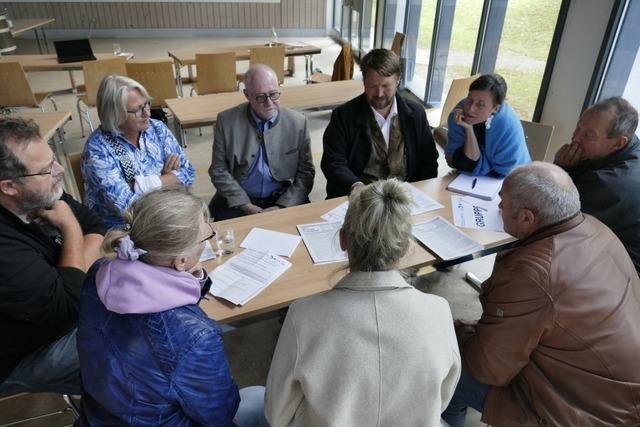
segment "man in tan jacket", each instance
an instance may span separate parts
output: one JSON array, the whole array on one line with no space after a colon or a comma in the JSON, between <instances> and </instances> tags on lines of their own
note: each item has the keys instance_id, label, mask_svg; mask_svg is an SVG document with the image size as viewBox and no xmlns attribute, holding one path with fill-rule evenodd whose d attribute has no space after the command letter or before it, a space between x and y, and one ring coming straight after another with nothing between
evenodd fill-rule
<instances>
[{"instance_id":1,"label":"man in tan jacket","mask_svg":"<svg viewBox=\"0 0 640 427\"><path fill-rule=\"evenodd\" d=\"M482 412L482 420L494 426L534 425L557 426L635 425L640 423L640 373L637 356L640 346L640 281L625 248L612 231L596 219L580 212L579 194L569 176L556 165L537 162L515 169L506 179L502 189L501 209L506 231L520 240L514 248L498 256L492 275L483 285L481 296L483 314L478 322L457 322L457 331L464 369L453 399L442 416L452 427L463 426L467 406L471 406Z\"/></svg>"}]
</instances>

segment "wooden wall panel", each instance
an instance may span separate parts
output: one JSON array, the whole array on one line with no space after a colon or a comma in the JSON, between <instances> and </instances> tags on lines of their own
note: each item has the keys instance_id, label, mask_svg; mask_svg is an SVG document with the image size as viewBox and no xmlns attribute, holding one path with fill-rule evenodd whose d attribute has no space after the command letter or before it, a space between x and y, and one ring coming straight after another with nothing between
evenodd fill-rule
<instances>
[{"instance_id":1,"label":"wooden wall panel","mask_svg":"<svg viewBox=\"0 0 640 427\"><path fill-rule=\"evenodd\" d=\"M283 0L279 3L217 3L197 2L193 3L147 2L33 2L0 2L0 9L7 7L10 17L14 19L42 17L53 17L57 20L46 28L54 29L119 29L172 28L218 29L231 28L268 29L272 27L290 29L302 28L315 29L324 29L326 20L326 2L331 0Z\"/></svg>"}]
</instances>

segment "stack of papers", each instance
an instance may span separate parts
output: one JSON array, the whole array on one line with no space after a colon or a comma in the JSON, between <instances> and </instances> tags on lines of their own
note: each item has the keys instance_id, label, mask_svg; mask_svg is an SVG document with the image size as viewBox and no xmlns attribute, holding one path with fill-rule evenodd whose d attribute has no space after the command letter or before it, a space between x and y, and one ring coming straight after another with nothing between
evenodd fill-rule
<instances>
[{"instance_id":1,"label":"stack of papers","mask_svg":"<svg viewBox=\"0 0 640 427\"><path fill-rule=\"evenodd\" d=\"M429 220L418 224L413 225L413 236L443 260L449 260L457 258L483 250L483 246L463 233L439 215Z\"/></svg>"},{"instance_id":2,"label":"stack of papers","mask_svg":"<svg viewBox=\"0 0 640 427\"><path fill-rule=\"evenodd\" d=\"M210 291L214 296L223 298L237 305L243 305L254 297L286 271L293 264L276 255L247 249L229 260L210 273L212 284Z\"/></svg>"},{"instance_id":3,"label":"stack of papers","mask_svg":"<svg viewBox=\"0 0 640 427\"><path fill-rule=\"evenodd\" d=\"M456 226L461 227L492 231L504 232L504 227L500 210L498 206L498 200L490 201L481 200L474 197L462 196L451 196L454 222Z\"/></svg>"},{"instance_id":4,"label":"stack of papers","mask_svg":"<svg viewBox=\"0 0 640 427\"><path fill-rule=\"evenodd\" d=\"M339 231L342 225L342 222L328 222L326 223L318 223L297 225L298 230L313 260L314 264L323 264L346 261L347 259L347 253L341 250L339 240Z\"/></svg>"},{"instance_id":5,"label":"stack of papers","mask_svg":"<svg viewBox=\"0 0 640 427\"><path fill-rule=\"evenodd\" d=\"M448 190L475 197L485 200L493 200L498 194L502 186L503 179L483 176L475 176L460 174L447 186Z\"/></svg>"},{"instance_id":6,"label":"stack of papers","mask_svg":"<svg viewBox=\"0 0 640 427\"><path fill-rule=\"evenodd\" d=\"M282 256L290 257L301 240L300 236L259 228L256 227L252 229L240 245L243 248L257 250L255 251L268 252Z\"/></svg>"},{"instance_id":7,"label":"stack of papers","mask_svg":"<svg viewBox=\"0 0 640 427\"><path fill-rule=\"evenodd\" d=\"M407 191L409 191L413 200L412 211L412 215L416 215L427 212L443 208L443 205L434 200L425 193L409 183L405 182L404 186ZM320 217L329 222L337 222L335 221L343 222L348 208L348 202L344 202Z\"/></svg>"}]
</instances>

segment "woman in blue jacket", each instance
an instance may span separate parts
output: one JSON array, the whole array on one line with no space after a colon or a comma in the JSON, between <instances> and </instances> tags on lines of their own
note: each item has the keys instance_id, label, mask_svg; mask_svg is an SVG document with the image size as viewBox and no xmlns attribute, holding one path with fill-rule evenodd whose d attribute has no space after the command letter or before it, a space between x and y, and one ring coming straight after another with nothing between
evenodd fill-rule
<instances>
[{"instance_id":1,"label":"woman in blue jacket","mask_svg":"<svg viewBox=\"0 0 640 427\"><path fill-rule=\"evenodd\" d=\"M449 166L471 175L504 177L516 166L531 162L521 122L505 100L507 89L506 81L499 74L485 74L476 79L470 86L468 96L455 107L448 118L448 142L444 153Z\"/></svg>"},{"instance_id":2,"label":"woman in blue jacket","mask_svg":"<svg viewBox=\"0 0 640 427\"><path fill-rule=\"evenodd\" d=\"M98 261L88 273L81 296L80 318L77 338L83 388L81 425L102 426L108 425L163 426L230 426L234 422L241 427L264 425L263 404L264 387L254 387L238 391L229 369L219 326L196 305L211 285L210 279L198 261L206 242L215 234L209 223L206 205L183 188L168 187L147 193L135 202L126 214L128 230L111 230L106 237L102 248L109 258Z\"/></svg>"}]
</instances>

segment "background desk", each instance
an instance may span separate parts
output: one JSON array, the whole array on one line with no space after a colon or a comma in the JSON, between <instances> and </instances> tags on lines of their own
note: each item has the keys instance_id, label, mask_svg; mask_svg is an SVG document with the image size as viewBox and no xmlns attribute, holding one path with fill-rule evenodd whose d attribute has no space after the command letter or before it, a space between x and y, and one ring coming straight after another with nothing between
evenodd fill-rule
<instances>
[{"instance_id":1,"label":"background desk","mask_svg":"<svg viewBox=\"0 0 640 427\"><path fill-rule=\"evenodd\" d=\"M326 291L332 288L339 279L346 274L346 263L340 263L321 265L314 265L302 241L288 260L293 264L285 273L244 306L237 306L209 295L209 300L200 302L201 308L211 317L223 323L263 313L287 306L297 299ZM219 222L233 227L235 233L237 252L243 250L238 246L253 227L259 227L298 235L296 225L323 221L320 216L345 201L347 197L342 197L275 211ZM445 188L454 176L448 176L419 182L413 184L443 205L443 209L414 216L414 223L439 215L453 223L451 208L451 193ZM413 242L407 254L401 261L400 268L430 266L440 260L419 244ZM482 231L470 229L461 230L488 249L513 241L512 237L506 233ZM228 256L205 262L206 267L209 272L216 266L227 260Z\"/></svg>"},{"instance_id":2,"label":"background desk","mask_svg":"<svg viewBox=\"0 0 640 427\"><path fill-rule=\"evenodd\" d=\"M249 60L249 53L250 49L258 47L266 47L262 44L260 45L248 45L231 47L227 47L196 49L181 49L169 51L168 55L174 59L176 71L176 79L179 95L183 96L182 80L180 74L180 70L182 66L188 66L189 79L193 81L193 74L190 67L195 64L195 59L196 53L217 53L234 52L236 57L236 61L245 60ZM304 43L302 44L285 45L285 57L305 56L305 71L306 79L308 79L313 70L313 55L321 53L321 48Z\"/></svg>"},{"instance_id":3,"label":"background desk","mask_svg":"<svg viewBox=\"0 0 640 427\"><path fill-rule=\"evenodd\" d=\"M13 36L15 37L27 31L32 30L34 31L35 36L40 53L43 54L43 45L47 53L49 53L49 48L44 27L46 25L50 23L55 22L55 18L37 18L33 19L16 19L12 21L13 26L11 30ZM39 31L42 36L42 43L41 41Z\"/></svg>"},{"instance_id":4,"label":"background desk","mask_svg":"<svg viewBox=\"0 0 640 427\"><path fill-rule=\"evenodd\" d=\"M49 141L54 151L57 160L65 169L63 178L66 191L77 197L79 195L73 173L69 162L64 144L65 142L63 128L66 123L71 120L71 113L67 111L46 112L34 111L19 111L21 112L0 116L3 118L14 118L18 117L26 119L32 119L37 123L40 128L40 134L45 141ZM57 133L59 140L55 141L54 137Z\"/></svg>"},{"instance_id":5,"label":"background desk","mask_svg":"<svg viewBox=\"0 0 640 427\"><path fill-rule=\"evenodd\" d=\"M185 141L183 130L187 128L212 125L216 120L219 113L246 101L245 95L241 92L222 93L172 99L166 100L167 106L175 116L176 130L176 136L181 142ZM363 85L362 81L353 80L341 81L307 85L280 86L281 95L280 104L293 109L326 108L341 104L363 93Z\"/></svg>"}]
</instances>

